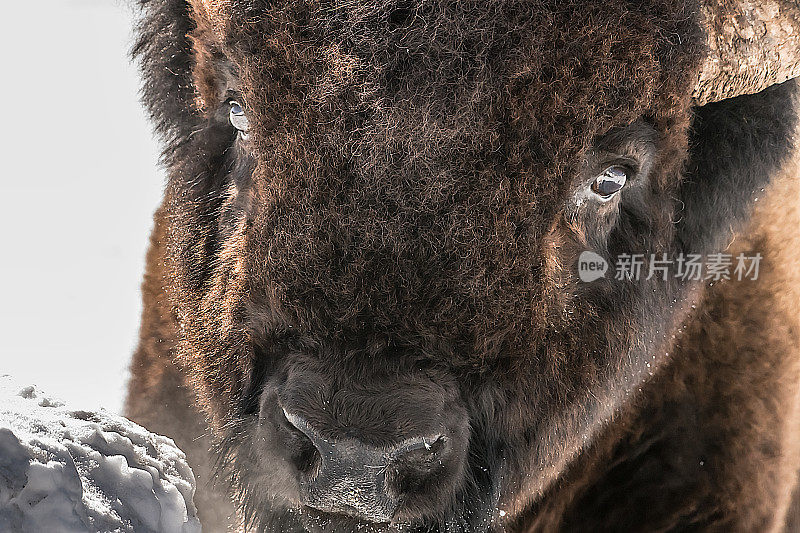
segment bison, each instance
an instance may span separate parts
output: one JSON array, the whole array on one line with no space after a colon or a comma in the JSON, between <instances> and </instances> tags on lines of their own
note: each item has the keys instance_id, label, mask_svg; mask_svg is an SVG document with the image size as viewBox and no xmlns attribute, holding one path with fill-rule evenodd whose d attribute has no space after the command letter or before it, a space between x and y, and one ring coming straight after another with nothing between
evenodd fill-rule
<instances>
[{"instance_id":1,"label":"bison","mask_svg":"<svg viewBox=\"0 0 800 533\"><path fill-rule=\"evenodd\" d=\"M791 0L457 0L285 0L139 0L143 12L135 52L144 72L143 98L163 140L168 180L148 253L140 343L133 358L126 414L150 429L173 437L186 451L200 481L196 501L206 529L294 532L780 531L800 524L800 235L800 188L794 163L800 7ZM699 275L687 275L688 263L701 261ZM744 278L736 259L751 259Z\"/></svg>"}]
</instances>

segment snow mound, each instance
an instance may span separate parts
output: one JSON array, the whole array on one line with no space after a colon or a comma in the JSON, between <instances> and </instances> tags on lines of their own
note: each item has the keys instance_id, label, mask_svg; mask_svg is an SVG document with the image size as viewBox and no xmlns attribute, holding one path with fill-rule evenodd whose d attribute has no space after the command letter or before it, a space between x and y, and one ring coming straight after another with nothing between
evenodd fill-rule
<instances>
[{"instance_id":1,"label":"snow mound","mask_svg":"<svg viewBox=\"0 0 800 533\"><path fill-rule=\"evenodd\" d=\"M195 481L184 455L170 439L153 434L124 418L105 412L88 412L71 409L60 402L49 398L33 387L17 385L9 376L0 376L0 531L32 533L124 532L193 533L201 530L193 500Z\"/></svg>"}]
</instances>

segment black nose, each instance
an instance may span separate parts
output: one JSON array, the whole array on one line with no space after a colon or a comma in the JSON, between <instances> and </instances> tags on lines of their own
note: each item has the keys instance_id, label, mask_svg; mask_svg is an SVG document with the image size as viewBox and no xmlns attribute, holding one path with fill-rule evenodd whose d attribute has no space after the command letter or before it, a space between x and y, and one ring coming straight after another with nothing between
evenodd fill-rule
<instances>
[{"instance_id":1,"label":"black nose","mask_svg":"<svg viewBox=\"0 0 800 533\"><path fill-rule=\"evenodd\" d=\"M378 523L391 522L404 496L422 488L444 464L448 439L443 434L410 438L390 446L373 446L352 438L334 439L324 437L302 417L284 412L289 423L306 437L316 452L316 460L307 463L309 467L300 471L301 496L305 505L323 512L344 514Z\"/></svg>"}]
</instances>

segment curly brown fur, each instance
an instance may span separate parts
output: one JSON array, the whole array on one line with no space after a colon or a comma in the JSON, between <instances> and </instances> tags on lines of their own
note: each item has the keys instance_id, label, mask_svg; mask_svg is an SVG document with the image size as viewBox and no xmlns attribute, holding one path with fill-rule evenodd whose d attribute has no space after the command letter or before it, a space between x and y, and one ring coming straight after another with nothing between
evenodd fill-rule
<instances>
[{"instance_id":1,"label":"curly brown fur","mask_svg":"<svg viewBox=\"0 0 800 533\"><path fill-rule=\"evenodd\" d=\"M144 98L166 143L164 160L170 175L148 262L141 344L133 361L128 414L176 438L205 477L210 475L212 432L244 524L263 531L443 531L597 529L675 530L716 526L742 530L781 524L795 480L794 421L796 331L787 325L794 309L775 289L787 273L769 273L760 284L729 283L714 287L675 279L578 281L575 265L581 250L591 249L609 258L625 253L708 253L721 250L749 219L756 193L770 185L789 157L795 124L794 83L692 112L690 95L704 52L695 3L675 0L588 2L464 2L195 0L141 0L145 15L136 52L145 70ZM402 495L391 527L308 507L303 478L304 438L284 415L290 411L338 443L356 438L364 449L390 448L410 437L441 432L450 446L435 479L392 487ZM631 183L608 203L584 196L595 177L612 163L630 166ZM229 525L226 497L201 484L208 529ZM231 98L244 103L250 125L245 141L227 121ZM777 254L789 245L766 236L751 248ZM745 315L730 308L753 301Z\"/></svg>"}]
</instances>

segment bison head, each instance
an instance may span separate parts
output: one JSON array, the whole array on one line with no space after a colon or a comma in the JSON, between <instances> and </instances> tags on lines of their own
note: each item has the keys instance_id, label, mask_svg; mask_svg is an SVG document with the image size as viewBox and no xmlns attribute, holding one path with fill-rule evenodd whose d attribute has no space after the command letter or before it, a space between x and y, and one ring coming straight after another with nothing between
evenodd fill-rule
<instances>
[{"instance_id":1,"label":"bison head","mask_svg":"<svg viewBox=\"0 0 800 533\"><path fill-rule=\"evenodd\" d=\"M714 160L709 131L689 146L692 105L759 89L792 76L791 67L750 41L726 47L715 27L731 23L735 10L677 0L570 2L356 0L352 1L149 0L137 52L146 66L145 97L166 141L170 177L161 213L166 292L180 332L178 358L191 377L222 446L246 516L262 528L284 531L483 531L520 512L543 491L667 357L675 334L695 299L698 284L673 278L579 280L575 262L586 249L610 261L621 253L703 253L719 249L782 154L765 155L761 172L738 173L735 160ZM733 146L751 133L739 130L713 141ZM747 73L772 60L764 76ZM765 104L762 114L789 121ZM735 55L744 47L750 55L747 63Z\"/></svg>"}]
</instances>

